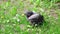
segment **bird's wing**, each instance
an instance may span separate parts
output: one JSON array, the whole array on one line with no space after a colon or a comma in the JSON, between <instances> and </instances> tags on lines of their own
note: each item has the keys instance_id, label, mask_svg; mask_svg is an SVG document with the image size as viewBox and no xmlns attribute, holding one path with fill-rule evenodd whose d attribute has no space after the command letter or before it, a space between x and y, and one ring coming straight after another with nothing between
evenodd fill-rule
<instances>
[{"instance_id":1,"label":"bird's wing","mask_svg":"<svg viewBox=\"0 0 60 34\"><path fill-rule=\"evenodd\" d=\"M29 20L33 19L37 19L39 16L39 14L34 14L28 18Z\"/></svg>"}]
</instances>

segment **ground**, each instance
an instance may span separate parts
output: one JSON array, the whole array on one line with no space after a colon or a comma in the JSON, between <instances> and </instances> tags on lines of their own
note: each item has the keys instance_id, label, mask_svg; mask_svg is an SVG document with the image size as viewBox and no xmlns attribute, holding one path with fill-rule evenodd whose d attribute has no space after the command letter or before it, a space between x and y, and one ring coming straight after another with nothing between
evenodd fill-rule
<instances>
[{"instance_id":1,"label":"ground","mask_svg":"<svg viewBox=\"0 0 60 34\"><path fill-rule=\"evenodd\" d=\"M0 34L60 34L60 0L50 0L52 1L44 0L0 0ZM47 23L42 23L44 24L38 27L34 27L33 29L33 27L29 25L29 21L27 20L25 15L24 14L25 9L26 10L30 10L34 11L43 15L46 22Z\"/></svg>"}]
</instances>

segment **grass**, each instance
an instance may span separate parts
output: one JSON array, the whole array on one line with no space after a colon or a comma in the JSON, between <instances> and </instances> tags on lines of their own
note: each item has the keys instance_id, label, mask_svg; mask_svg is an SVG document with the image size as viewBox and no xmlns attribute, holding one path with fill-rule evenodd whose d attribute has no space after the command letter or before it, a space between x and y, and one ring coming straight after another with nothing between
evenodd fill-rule
<instances>
[{"instance_id":1,"label":"grass","mask_svg":"<svg viewBox=\"0 0 60 34\"><path fill-rule=\"evenodd\" d=\"M52 1L44 0L3 0L5 1L1 0L0 3L0 34L60 34L60 10L57 4L60 3L60 0L50 0ZM34 28L31 26L30 26L28 21L27 20L25 15L23 15L23 14L25 10L30 10L34 11L43 15L46 22L47 23L45 23L40 27L34 27Z\"/></svg>"}]
</instances>

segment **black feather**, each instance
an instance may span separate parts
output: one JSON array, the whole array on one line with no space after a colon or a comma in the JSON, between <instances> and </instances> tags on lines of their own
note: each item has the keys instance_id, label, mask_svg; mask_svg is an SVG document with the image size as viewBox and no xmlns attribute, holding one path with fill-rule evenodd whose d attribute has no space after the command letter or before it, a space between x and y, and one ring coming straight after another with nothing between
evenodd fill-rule
<instances>
[{"instance_id":1,"label":"black feather","mask_svg":"<svg viewBox=\"0 0 60 34\"><path fill-rule=\"evenodd\" d=\"M27 16L28 22L29 20L31 24L34 25L36 24L39 25L43 24L44 18L41 14L35 13L31 11L32 12L27 11L26 13L25 11L26 18Z\"/></svg>"}]
</instances>

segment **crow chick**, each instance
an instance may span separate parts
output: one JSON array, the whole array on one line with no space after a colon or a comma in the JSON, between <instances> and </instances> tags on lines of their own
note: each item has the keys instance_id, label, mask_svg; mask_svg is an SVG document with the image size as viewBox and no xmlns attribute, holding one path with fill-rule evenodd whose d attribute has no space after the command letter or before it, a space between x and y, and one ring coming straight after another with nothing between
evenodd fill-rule
<instances>
[{"instance_id":1,"label":"crow chick","mask_svg":"<svg viewBox=\"0 0 60 34\"><path fill-rule=\"evenodd\" d=\"M35 24L39 25L42 25L44 20L43 16L37 13L35 13L31 11L27 11L26 13L25 11L26 18L27 16L28 22L29 20L31 25L37 25Z\"/></svg>"}]
</instances>

